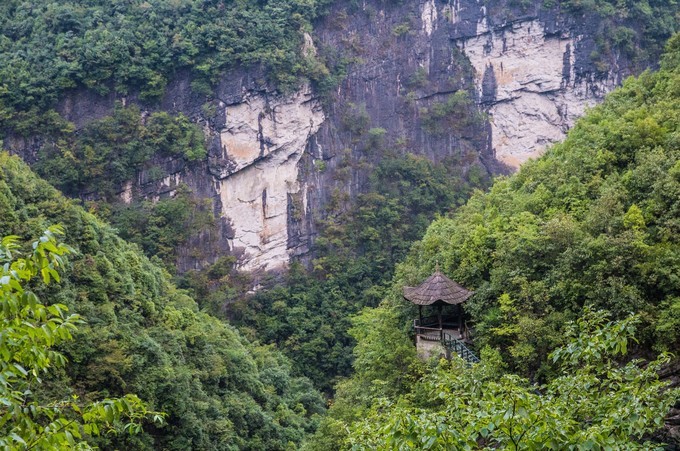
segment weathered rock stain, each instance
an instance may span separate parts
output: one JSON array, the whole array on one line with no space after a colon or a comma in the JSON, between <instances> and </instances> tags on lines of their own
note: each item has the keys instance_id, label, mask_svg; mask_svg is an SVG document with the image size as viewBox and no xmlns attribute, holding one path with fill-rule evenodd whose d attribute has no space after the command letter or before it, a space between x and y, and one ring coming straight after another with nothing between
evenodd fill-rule
<instances>
[{"instance_id":1,"label":"weathered rock stain","mask_svg":"<svg viewBox=\"0 0 680 451\"><path fill-rule=\"evenodd\" d=\"M547 35L543 25L537 20L516 22L504 27L483 32L473 37L456 41L475 69L479 97L489 113L492 133L492 144L497 159L508 165L517 168L528 159L540 156L548 145L564 138L567 131L584 112L587 107L595 104L617 85L613 77L604 80L576 79L573 73L574 50L577 39L568 33Z\"/></svg>"}]
</instances>

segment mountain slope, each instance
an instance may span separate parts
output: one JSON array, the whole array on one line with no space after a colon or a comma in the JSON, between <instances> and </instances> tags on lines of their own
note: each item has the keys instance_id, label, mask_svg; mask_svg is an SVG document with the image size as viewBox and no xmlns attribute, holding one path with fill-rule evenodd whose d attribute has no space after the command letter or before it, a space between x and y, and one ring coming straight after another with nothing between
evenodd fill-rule
<instances>
[{"instance_id":1,"label":"mountain slope","mask_svg":"<svg viewBox=\"0 0 680 451\"><path fill-rule=\"evenodd\" d=\"M46 396L53 392L64 396L72 393L86 398L91 395L117 396L127 393L136 393L154 408L168 413L168 424L162 429L149 428L144 434L134 437L108 437L98 444L106 448L145 449L287 449L300 442L306 433L314 429L316 416L324 411L323 401L307 379L290 377L288 361L273 348L249 343L227 324L198 310L196 302L172 285L167 274L142 254L138 247L121 240L111 228L40 180L16 157L0 154L0 230L5 234L15 234L27 239L37 236L50 224L61 223L66 231L66 240L77 252L57 289L35 286L43 300L63 303L89 321L78 330L75 341L63 350L70 361L66 373L48 377Z\"/></svg>"},{"instance_id":2,"label":"mountain slope","mask_svg":"<svg viewBox=\"0 0 680 451\"><path fill-rule=\"evenodd\" d=\"M477 194L455 217L434 221L418 248L421 258L412 258L406 266L431 266L437 259L454 278L478 291L471 308L481 342L506 348L516 362L524 361L525 370L537 370L535 366L559 338L562 323L585 305L608 309L620 316L632 311L643 313L648 326L644 342L660 349L677 349L680 332L676 314L680 300L680 147L678 139L680 128L680 72L676 61L680 38L671 40L661 71L629 79L600 106L590 111L569 134L564 142L555 146L543 157L524 166L517 175L497 181L488 194Z\"/></svg>"},{"instance_id":3,"label":"mountain slope","mask_svg":"<svg viewBox=\"0 0 680 451\"><path fill-rule=\"evenodd\" d=\"M116 202L115 211L145 212L139 201L173 197L186 185L215 218L213 227L190 227L197 235L178 240L177 253L163 256L182 272L207 267L227 252L237 258L238 269L283 269L290 259L312 257L320 219L332 217L336 191L354 198L365 193L371 167L382 159L373 147L377 138L402 155L417 154L438 163L448 160L450 168L463 180L506 171L501 161L513 166L542 152L546 145L560 139L587 105L597 102L624 78L656 64L660 46L676 28L679 11L676 2L498 0L333 2L329 0L266 0L255 2L216 0L82 1L34 4L13 0L0 4L0 133L6 133L5 145L35 167L39 174L69 194L100 203L102 213L111 208L105 201ZM168 113L183 132L178 140L192 141L189 121L199 125L206 137L205 153L178 149L153 130L128 122L128 132L114 133L107 128L121 116L170 125L170 119L154 121L154 114ZM106 153L91 152L95 141Z\"/></svg>"},{"instance_id":4,"label":"mountain slope","mask_svg":"<svg viewBox=\"0 0 680 451\"><path fill-rule=\"evenodd\" d=\"M367 309L355 319L355 375L338 386L338 398L309 448L338 447L345 437L345 426L361 419L375 400L409 392L427 369L415 364L409 326L418 312L401 298L401 289L421 282L439 264L444 272L476 293L466 306L475 324L475 344L480 348L488 346L501 351L494 364L531 377L532 381L550 380L557 374L553 362L547 360L548 353L565 342L565 324L581 315L584 307L609 310L618 319L637 312L641 319L639 341L630 349L635 357L649 358L659 350L676 351L680 342L680 88L680 36L676 35L669 43L659 73L647 72L628 81L578 122L565 141L551 148L544 156L523 166L516 175L496 180L488 193L477 192L454 216L437 219L430 226L422 241L414 245L408 259L397 268L390 297L377 309ZM678 367L677 360L664 374L669 378ZM425 392L408 396L426 396Z\"/></svg>"}]
</instances>

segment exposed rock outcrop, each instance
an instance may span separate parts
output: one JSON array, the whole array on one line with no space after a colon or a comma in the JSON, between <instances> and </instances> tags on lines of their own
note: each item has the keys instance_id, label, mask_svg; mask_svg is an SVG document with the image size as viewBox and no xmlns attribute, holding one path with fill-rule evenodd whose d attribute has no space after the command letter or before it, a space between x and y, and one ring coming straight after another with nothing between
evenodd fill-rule
<instances>
[{"instance_id":1,"label":"exposed rock outcrop","mask_svg":"<svg viewBox=\"0 0 680 451\"><path fill-rule=\"evenodd\" d=\"M120 187L121 201L128 203L140 198L155 199L173 195L180 183L187 184L195 195L211 201L218 227L197 234L180 254L179 271L202 267L228 252L237 255L240 268L248 270L282 268L290 258L306 256L314 241L319 219L340 193L349 200L365 189L369 169L385 151L418 154L437 162L446 162L454 177L466 177L470 171L492 174L509 171L528 159L540 155L547 145L560 139L578 116L633 71L621 60L610 61L609 72L594 67L589 58L594 45L590 19L577 21L538 0L532 3L500 0L421 0L417 2L390 2L367 0L360 2L335 2L329 14L300 42L305 56L323 58L329 67L347 71L339 85L322 92L306 86L291 94L281 95L263 81L267 78L256 68L240 68L227 73L209 97L192 91L190 74L180 72L170 84L166 95L159 104L146 105L132 94L124 98L111 94L102 98L82 88L61 101L59 111L79 127L111 112L116 101L142 104L144 111L162 110L184 113L204 128L208 144L207 161L190 163L180 158L156 157L132 180ZM445 106L453 94L467 92L474 106L456 117L478 118L467 121L434 114ZM30 163L41 140L20 139L4 143L14 146ZM384 138L377 144L371 140L371 128ZM488 114L488 120L478 120L480 112Z\"/></svg>"},{"instance_id":2,"label":"exposed rock outcrop","mask_svg":"<svg viewBox=\"0 0 680 451\"><path fill-rule=\"evenodd\" d=\"M603 73L590 59L597 25L590 19L577 21L555 9L545 9L541 1L522 9L502 1L451 0L447 1L422 0L418 2L391 2L365 1L360 6L339 2L325 20L317 26L316 35L319 49L342 49L343 56L360 62L350 65L347 77L332 94L326 122L322 125L306 159L304 175L309 179L307 196L313 211L321 211L334 191L340 190L352 194L362 191L361 169L352 172L351 177L339 178L337 168L345 162L348 148L354 162L370 157L359 127L347 126L361 115L368 126L386 129L386 146L425 156L435 161L455 160L463 176L473 167L482 167L491 174L511 171L528 159L539 156L547 146L563 138L568 129L587 107L597 102L631 72L630 68L613 59L609 72ZM466 112L471 117L480 111L488 114L488 121L463 125L445 119L439 128L427 127L432 109L446 103L451 95L460 91L469 92L479 109ZM315 158L324 160L325 173L314 172ZM313 241L313 227L310 235L302 240Z\"/></svg>"},{"instance_id":3,"label":"exposed rock outcrop","mask_svg":"<svg viewBox=\"0 0 680 451\"><path fill-rule=\"evenodd\" d=\"M508 165L515 168L528 159L540 156L548 145L564 138L566 132L583 113L586 107L593 105L616 86L617 73L605 79L578 79L574 73L574 50L579 41L567 30L560 33L549 34L538 19L514 22L490 31L486 26L480 27L483 32L473 37L455 40L470 61L476 71L476 83L480 101L489 113L491 128L491 144L498 159Z\"/></svg>"},{"instance_id":4,"label":"exposed rock outcrop","mask_svg":"<svg viewBox=\"0 0 680 451\"><path fill-rule=\"evenodd\" d=\"M220 132L220 141L223 153L222 158L230 163L216 178L215 187L221 201L221 214L229 220L234 231L231 248L241 255L241 269L248 270L263 268L268 270L281 268L289 261L288 238L288 209L289 195L300 192L300 183L298 179L298 163L304 152L308 141L324 120L324 114L317 99L313 98L310 89L306 87L292 96L270 98L255 94L246 96L242 102L225 107L226 124Z\"/></svg>"}]
</instances>

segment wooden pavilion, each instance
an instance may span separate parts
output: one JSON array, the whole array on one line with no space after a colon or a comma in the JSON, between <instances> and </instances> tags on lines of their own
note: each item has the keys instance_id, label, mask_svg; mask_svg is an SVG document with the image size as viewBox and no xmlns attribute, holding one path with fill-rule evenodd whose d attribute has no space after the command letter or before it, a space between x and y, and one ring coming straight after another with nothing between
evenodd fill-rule
<instances>
[{"instance_id":1,"label":"wooden pavilion","mask_svg":"<svg viewBox=\"0 0 680 451\"><path fill-rule=\"evenodd\" d=\"M470 334L466 324L462 305L473 293L447 277L438 269L418 287L403 287L403 297L419 307L419 317L413 321L418 344L423 340L430 341L439 341L449 336L457 340L469 341ZM436 307L436 313L423 317L423 306L428 307Z\"/></svg>"}]
</instances>

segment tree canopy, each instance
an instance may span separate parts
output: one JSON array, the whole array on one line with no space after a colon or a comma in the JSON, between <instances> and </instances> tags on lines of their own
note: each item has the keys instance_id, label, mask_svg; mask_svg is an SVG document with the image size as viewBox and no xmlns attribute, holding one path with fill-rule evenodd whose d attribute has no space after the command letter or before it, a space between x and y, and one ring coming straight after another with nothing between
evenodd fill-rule
<instances>
[{"instance_id":1,"label":"tree canopy","mask_svg":"<svg viewBox=\"0 0 680 451\"><path fill-rule=\"evenodd\" d=\"M299 76L305 73L307 64L301 50L303 32L310 30L310 24L327 2L323 0L211 1L194 0L102 1L71 0L56 2L27 2L19 0L7 0L0 5L0 118L0 130L9 126L23 132L37 132L40 124L45 125L44 113L52 107L63 92L76 87L86 87L103 94L112 90L124 95L138 91L142 99L156 99L162 95L168 82L182 69L190 69L194 75L194 90L208 94L221 71L236 65L262 65L273 82L284 88L296 85Z\"/></svg>"},{"instance_id":2,"label":"tree canopy","mask_svg":"<svg viewBox=\"0 0 680 451\"><path fill-rule=\"evenodd\" d=\"M21 246L16 236L5 236L0 243L0 262L3 266L0 276L0 397L0 446L9 450L37 449L42 450L71 448L89 449L91 445L83 438L121 431L132 433L141 432L141 422L152 415L155 423L162 424L162 414L147 411L147 406L136 396L130 393L119 399L107 399L84 405L74 396L69 399L57 399L36 395L44 377L66 365L67 360L55 347L73 339L73 333L83 321L78 314L68 314L68 308L64 304L43 305L30 287L31 281L40 276L44 285L60 281L59 269L64 265L64 257L71 249L56 239L63 232L59 226L52 226L36 241L32 243L30 256L21 257Z\"/></svg>"},{"instance_id":3,"label":"tree canopy","mask_svg":"<svg viewBox=\"0 0 680 451\"><path fill-rule=\"evenodd\" d=\"M351 429L348 445L354 450L383 449L399 450L490 449L516 450L525 449L656 449L658 445L644 439L660 428L670 408L680 397L680 389L668 389L670 382L659 382L659 371L670 359L670 355L663 355L642 367L636 360L620 366L616 361L617 356L626 354L628 341L634 336L636 317L629 317L618 322L608 322L603 311L586 311L582 318L568 328L569 343L551 353L551 358L561 366L558 376L545 386L537 386L520 377L502 373L494 364L497 360L489 358L469 369L461 359L442 364L416 382L410 394L395 401L377 401L369 414Z\"/></svg>"},{"instance_id":4,"label":"tree canopy","mask_svg":"<svg viewBox=\"0 0 680 451\"><path fill-rule=\"evenodd\" d=\"M452 215L436 219L397 270L385 300L376 308L363 310L355 320L354 375L338 384L335 401L315 436L306 445L311 450L336 448L443 449L455 442L515 450L522 443L544 444L559 450L572 441L586 448L636 447L649 438L649 433L661 427L669 405L677 400L677 391L664 395L656 372L669 356L657 360L654 353L679 349L680 254L679 227L680 169L680 35L670 41L659 71L626 80L603 104L590 110L569 133L565 141L550 148L543 157L525 164L516 175L497 179L487 193L478 192ZM410 322L418 313L402 299L401 287L415 285L429 276L438 263L446 274L476 292L465 307L475 325L474 341L486 363L468 372L461 363L434 369L418 362L408 347ZM604 321L601 311L610 311L612 322ZM629 342L634 324L638 341ZM553 438L546 432L554 427L558 434ZM634 379L641 384L624 385Z\"/></svg>"},{"instance_id":5,"label":"tree canopy","mask_svg":"<svg viewBox=\"0 0 680 451\"><path fill-rule=\"evenodd\" d=\"M609 310L619 318L633 311L641 315L641 341L659 351L678 349L680 334L677 312L680 305L680 243L678 234L680 187L680 149L677 138L680 127L680 70L677 64L680 38L671 39L661 70L628 79L599 106L589 111L568 134L567 140L552 147L544 156L523 166L515 176L497 179L488 193L478 193L452 217L435 220L398 273L398 281L408 285L428 275L437 261L454 279L477 291L468 306L476 325L478 343L500 348L514 368L527 374L548 375L549 369L543 366L549 351L561 343L564 324L574 318L585 305Z\"/></svg>"},{"instance_id":6,"label":"tree canopy","mask_svg":"<svg viewBox=\"0 0 680 451\"><path fill-rule=\"evenodd\" d=\"M93 439L92 444L105 448L148 449L230 449L274 450L295 447L316 425L318 416L325 411L324 401L308 379L290 376L290 362L274 348L247 341L233 327L199 310L195 301L172 284L167 273L143 255L139 248L120 239L111 227L91 215L38 178L16 157L0 154L0 229L27 241L54 224L62 224L69 244L74 250L62 271L60 285L31 284L31 292L41 299L48 313L71 312L89 320L72 332L74 340L59 344L59 351L70 363L43 378L43 385L36 389L41 399L68 399L74 395L86 403L105 397L122 398L134 393L154 411L168 412L165 426L150 425L137 435L105 435ZM48 270L45 276L52 278L56 274Z\"/></svg>"}]
</instances>

